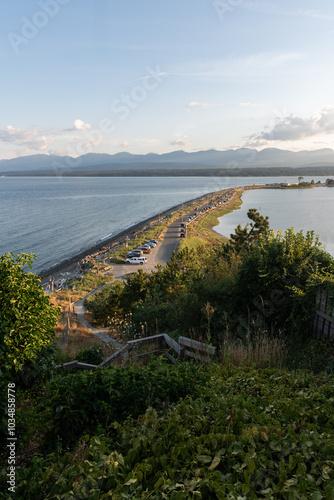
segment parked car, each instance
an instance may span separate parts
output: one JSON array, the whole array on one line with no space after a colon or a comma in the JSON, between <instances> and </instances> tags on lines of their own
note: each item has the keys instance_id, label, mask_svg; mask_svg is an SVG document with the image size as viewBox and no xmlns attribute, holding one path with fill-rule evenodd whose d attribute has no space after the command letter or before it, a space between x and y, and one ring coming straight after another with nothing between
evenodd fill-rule
<instances>
[{"instance_id":1,"label":"parked car","mask_svg":"<svg viewBox=\"0 0 334 500\"><path fill-rule=\"evenodd\" d=\"M185 232L181 232L180 234L180 238L182 238L183 236L183 239L186 235Z\"/></svg>"},{"instance_id":2,"label":"parked car","mask_svg":"<svg viewBox=\"0 0 334 500\"><path fill-rule=\"evenodd\" d=\"M180 226L182 228L186 227L185 226L185 223L181 223Z\"/></svg>"},{"instance_id":3,"label":"parked car","mask_svg":"<svg viewBox=\"0 0 334 500\"><path fill-rule=\"evenodd\" d=\"M152 241L148 241L144 244L147 245L148 245L152 248L154 248L156 245L157 244Z\"/></svg>"},{"instance_id":4,"label":"parked car","mask_svg":"<svg viewBox=\"0 0 334 500\"><path fill-rule=\"evenodd\" d=\"M139 249L143 251L143 253L150 253L151 251L151 247L148 245L140 245L142 246L138 246L137 249Z\"/></svg>"},{"instance_id":5,"label":"parked car","mask_svg":"<svg viewBox=\"0 0 334 500\"><path fill-rule=\"evenodd\" d=\"M144 253L140 250L133 250L129 252L126 257L128 258L133 257L141 257L143 254Z\"/></svg>"},{"instance_id":6,"label":"parked car","mask_svg":"<svg viewBox=\"0 0 334 500\"><path fill-rule=\"evenodd\" d=\"M151 239L150 241L156 243L154 244L158 244L158 241L155 239Z\"/></svg>"},{"instance_id":7,"label":"parked car","mask_svg":"<svg viewBox=\"0 0 334 500\"><path fill-rule=\"evenodd\" d=\"M131 257L126 259L126 263L134 264L138 264L142 265L147 262L147 259L144 257Z\"/></svg>"}]
</instances>

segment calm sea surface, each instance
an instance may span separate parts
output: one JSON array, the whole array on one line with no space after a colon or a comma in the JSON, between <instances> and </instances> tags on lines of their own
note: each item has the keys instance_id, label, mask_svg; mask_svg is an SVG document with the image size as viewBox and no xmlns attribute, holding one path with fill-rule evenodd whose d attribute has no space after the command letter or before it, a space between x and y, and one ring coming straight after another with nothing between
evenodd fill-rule
<instances>
[{"instance_id":1,"label":"calm sea surface","mask_svg":"<svg viewBox=\"0 0 334 500\"><path fill-rule=\"evenodd\" d=\"M277 180L295 182L298 178L257 178L209 177L122 177L118 178L110 177L53 178L39 177L0 177L0 254L8 252L34 252L38 258L33 271L38 272L76 254L140 221L180 203L184 202L207 193L230 187L246 185L271 183ZM236 222L232 222L233 229L219 228L223 234L229 235L238 223L250 195L255 197L250 199L250 207L261 205L261 212L271 217L263 198L267 196L269 206L277 199L276 215L285 215L289 221L287 226L296 225L295 214L304 214L304 218L300 219L301 229L314 229L320 234L321 219L326 219L326 223L333 219L334 189L326 188L320 189L297 191L265 191L259 190L246 193L243 209L236 212ZM334 241L334 231L326 229L321 239L326 243ZM291 199L289 209L286 205L286 198ZM313 179L325 181L323 177ZM317 213L313 220L310 215ZM260 203L255 206L255 199Z\"/></svg>"},{"instance_id":2,"label":"calm sea surface","mask_svg":"<svg viewBox=\"0 0 334 500\"><path fill-rule=\"evenodd\" d=\"M327 251L334 257L334 188L325 187L295 190L263 189L248 191L244 192L242 199L243 203L240 209L220 218L220 225L213 228L219 233L230 238L230 235L239 224L243 227L251 221L247 218L247 211L251 208L255 208L259 210L261 214L269 217L270 228L274 230L285 230L292 227L297 231L303 230L304 234L308 230L313 230L320 240L325 246Z\"/></svg>"}]
</instances>

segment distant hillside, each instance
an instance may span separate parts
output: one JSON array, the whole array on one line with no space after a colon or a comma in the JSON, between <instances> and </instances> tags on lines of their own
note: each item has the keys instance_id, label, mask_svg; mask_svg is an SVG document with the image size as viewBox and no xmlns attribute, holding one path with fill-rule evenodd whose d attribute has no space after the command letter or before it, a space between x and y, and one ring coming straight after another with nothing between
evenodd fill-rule
<instances>
[{"instance_id":1,"label":"distant hillside","mask_svg":"<svg viewBox=\"0 0 334 500\"><path fill-rule=\"evenodd\" d=\"M189 153L181 150L163 154L154 154L136 155L125 152L118 153L113 155L105 154L88 153L77 158L42 154L20 157L8 160L0 160L0 173L10 174L18 172L22 175L29 172L38 173L47 171L49 175L63 173L70 175L78 175L78 172L87 172L91 174L95 172L116 172L120 175L123 171L136 170L155 170L159 176L159 171L174 170L201 169L215 170L252 169L263 168L267 169L284 168L294 168L307 167L318 168L334 167L334 151L330 148L313 151L302 151L296 152L271 148L260 150L245 148L239 149L222 151L212 150L193 152Z\"/></svg>"}]
</instances>

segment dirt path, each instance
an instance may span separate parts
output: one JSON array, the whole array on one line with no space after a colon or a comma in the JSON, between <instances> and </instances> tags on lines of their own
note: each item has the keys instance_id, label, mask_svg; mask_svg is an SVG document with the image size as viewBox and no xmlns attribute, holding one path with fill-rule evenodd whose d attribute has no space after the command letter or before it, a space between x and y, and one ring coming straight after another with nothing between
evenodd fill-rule
<instances>
[{"instance_id":1,"label":"dirt path","mask_svg":"<svg viewBox=\"0 0 334 500\"><path fill-rule=\"evenodd\" d=\"M111 345L117 349L123 346L111 337L109 335L109 328L96 328L91 325L85 318L86 310L83 304L87 297L93 295L103 288L103 287L108 285L102 285L86 295L85 297L73 303L73 308L74 312L77 316L77 320L84 326L94 335L104 342Z\"/></svg>"}]
</instances>

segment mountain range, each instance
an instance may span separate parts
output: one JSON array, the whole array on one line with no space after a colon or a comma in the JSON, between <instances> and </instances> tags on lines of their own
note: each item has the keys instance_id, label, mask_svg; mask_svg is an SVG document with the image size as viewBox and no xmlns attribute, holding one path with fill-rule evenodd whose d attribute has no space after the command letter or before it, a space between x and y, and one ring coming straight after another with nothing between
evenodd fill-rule
<instances>
[{"instance_id":1,"label":"mountain range","mask_svg":"<svg viewBox=\"0 0 334 500\"><path fill-rule=\"evenodd\" d=\"M60 172L78 174L78 172L119 172L133 170L160 170L219 169L267 168L334 167L334 151L329 148L320 149L312 151L307 150L296 152L274 148L267 148L260 151L248 148L242 148L234 150L217 151L213 149L204 151L188 152L181 150L163 154L156 154L152 153L140 155L123 152L112 155L106 154L89 153L76 158L68 156L62 156L41 154L19 157L7 160L0 160L0 174L27 173L43 173L47 172L56 174Z\"/></svg>"}]
</instances>

